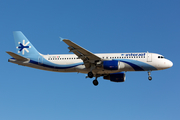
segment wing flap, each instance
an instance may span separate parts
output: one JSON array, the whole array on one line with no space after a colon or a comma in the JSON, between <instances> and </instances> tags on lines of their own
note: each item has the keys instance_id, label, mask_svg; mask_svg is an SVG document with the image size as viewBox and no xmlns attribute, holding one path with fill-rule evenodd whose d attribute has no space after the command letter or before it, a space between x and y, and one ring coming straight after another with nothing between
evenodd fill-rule
<instances>
[{"instance_id":1,"label":"wing flap","mask_svg":"<svg viewBox=\"0 0 180 120\"><path fill-rule=\"evenodd\" d=\"M15 59L21 61L28 61L29 59L21 56L12 52L6 51L6 53L7 53Z\"/></svg>"}]
</instances>

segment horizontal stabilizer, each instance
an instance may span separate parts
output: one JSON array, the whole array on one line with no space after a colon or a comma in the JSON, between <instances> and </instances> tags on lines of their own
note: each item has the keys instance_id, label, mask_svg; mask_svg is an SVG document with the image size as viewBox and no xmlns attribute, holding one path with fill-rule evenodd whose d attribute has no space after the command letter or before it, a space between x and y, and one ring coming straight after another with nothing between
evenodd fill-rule
<instances>
[{"instance_id":1,"label":"horizontal stabilizer","mask_svg":"<svg viewBox=\"0 0 180 120\"><path fill-rule=\"evenodd\" d=\"M29 59L21 56L12 52L6 51L6 53L7 53L15 59L21 61L28 61Z\"/></svg>"}]
</instances>

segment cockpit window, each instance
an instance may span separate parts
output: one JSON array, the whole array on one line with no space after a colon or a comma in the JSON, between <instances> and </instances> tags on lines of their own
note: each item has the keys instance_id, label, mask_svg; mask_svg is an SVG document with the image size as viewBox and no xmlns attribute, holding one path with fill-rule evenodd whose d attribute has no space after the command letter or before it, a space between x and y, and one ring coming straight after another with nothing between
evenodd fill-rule
<instances>
[{"instance_id":1,"label":"cockpit window","mask_svg":"<svg viewBox=\"0 0 180 120\"><path fill-rule=\"evenodd\" d=\"M166 58L163 56L158 56L158 58Z\"/></svg>"}]
</instances>

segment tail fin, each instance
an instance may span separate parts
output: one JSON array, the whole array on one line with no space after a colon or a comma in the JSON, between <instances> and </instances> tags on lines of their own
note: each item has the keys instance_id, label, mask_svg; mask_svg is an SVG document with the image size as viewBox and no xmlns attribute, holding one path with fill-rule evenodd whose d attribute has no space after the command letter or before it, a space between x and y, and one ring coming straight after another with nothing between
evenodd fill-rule
<instances>
[{"instance_id":1,"label":"tail fin","mask_svg":"<svg viewBox=\"0 0 180 120\"><path fill-rule=\"evenodd\" d=\"M14 31L13 33L16 47L18 55L30 58L35 56L38 55L39 55L39 53L35 48L25 36L21 31Z\"/></svg>"}]
</instances>

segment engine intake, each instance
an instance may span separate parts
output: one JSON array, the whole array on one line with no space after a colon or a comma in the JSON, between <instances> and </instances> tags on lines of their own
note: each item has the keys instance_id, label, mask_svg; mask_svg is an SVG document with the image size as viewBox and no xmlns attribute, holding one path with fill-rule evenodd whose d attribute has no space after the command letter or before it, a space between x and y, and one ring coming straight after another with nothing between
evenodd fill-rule
<instances>
[{"instance_id":1,"label":"engine intake","mask_svg":"<svg viewBox=\"0 0 180 120\"><path fill-rule=\"evenodd\" d=\"M105 79L109 80L113 82L124 82L125 80L125 73L119 72L121 73L112 73L108 75L103 77Z\"/></svg>"}]
</instances>

